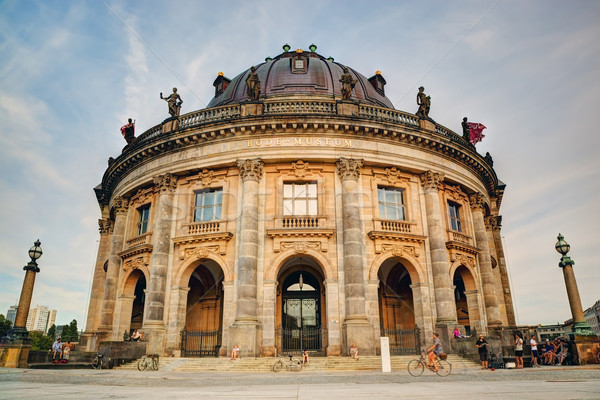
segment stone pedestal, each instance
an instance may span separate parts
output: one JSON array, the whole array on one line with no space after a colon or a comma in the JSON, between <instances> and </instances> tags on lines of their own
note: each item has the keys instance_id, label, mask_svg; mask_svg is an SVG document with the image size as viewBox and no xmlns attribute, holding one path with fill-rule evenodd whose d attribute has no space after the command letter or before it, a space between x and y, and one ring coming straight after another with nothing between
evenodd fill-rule
<instances>
[{"instance_id":1,"label":"stone pedestal","mask_svg":"<svg viewBox=\"0 0 600 400\"><path fill-rule=\"evenodd\" d=\"M434 123L428 120L423 119L419 119L419 127L422 129L435 132L436 127Z\"/></svg>"},{"instance_id":2,"label":"stone pedestal","mask_svg":"<svg viewBox=\"0 0 600 400\"><path fill-rule=\"evenodd\" d=\"M257 101L250 101L252 102L242 103L241 106L241 116L245 116L262 115L263 113L263 104Z\"/></svg>"},{"instance_id":3,"label":"stone pedestal","mask_svg":"<svg viewBox=\"0 0 600 400\"><path fill-rule=\"evenodd\" d=\"M0 367L11 368L28 368L28 364L27 362L31 346L22 344L3 344L0 348Z\"/></svg>"},{"instance_id":4,"label":"stone pedestal","mask_svg":"<svg viewBox=\"0 0 600 400\"><path fill-rule=\"evenodd\" d=\"M179 125L179 121L178 117L172 117L163 121L162 128L162 133L165 133L173 131L178 129Z\"/></svg>"},{"instance_id":5,"label":"stone pedestal","mask_svg":"<svg viewBox=\"0 0 600 400\"><path fill-rule=\"evenodd\" d=\"M342 355L347 356L349 353L349 348L355 343L359 350L359 355L375 355L375 346L373 332L373 327L366 318L360 316L355 318L351 316L345 319L343 326L344 336L344 342L345 348L342 349Z\"/></svg>"},{"instance_id":6,"label":"stone pedestal","mask_svg":"<svg viewBox=\"0 0 600 400\"><path fill-rule=\"evenodd\" d=\"M573 335L573 341L572 350L576 359L580 365L593 364L597 364L598 362L597 356L599 351L600 344L597 336L593 335L587 336L577 335Z\"/></svg>"},{"instance_id":7,"label":"stone pedestal","mask_svg":"<svg viewBox=\"0 0 600 400\"><path fill-rule=\"evenodd\" d=\"M165 344L166 340L166 330L163 321L145 321L142 327L141 331L145 340L147 341L147 352L151 354L158 353L156 354L164 355Z\"/></svg>"},{"instance_id":8,"label":"stone pedestal","mask_svg":"<svg viewBox=\"0 0 600 400\"><path fill-rule=\"evenodd\" d=\"M241 321L237 320L229 329L229 334L227 346L229 353L236 343L240 350L240 357L257 357L260 353L260 327L257 321Z\"/></svg>"},{"instance_id":9,"label":"stone pedestal","mask_svg":"<svg viewBox=\"0 0 600 400\"><path fill-rule=\"evenodd\" d=\"M337 102L337 114L341 115L358 116L359 110L358 105L359 104L352 101L344 100L342 100Z\"/></svg>"}]
</instances>

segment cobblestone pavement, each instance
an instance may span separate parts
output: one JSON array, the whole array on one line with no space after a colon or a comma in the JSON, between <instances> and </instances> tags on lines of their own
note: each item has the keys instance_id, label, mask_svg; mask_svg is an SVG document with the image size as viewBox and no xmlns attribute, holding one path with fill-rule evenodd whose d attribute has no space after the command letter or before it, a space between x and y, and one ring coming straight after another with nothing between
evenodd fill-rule
<instances>
[{"instance_id":1,"label":"cobblestone pavement","mask_svg":"<svg viewBox=\"0 0 600 400\"><path fill-rule=\"evenodd\" d=\"M108 370L44 370L0 369L0 399L166 399L323 399L391 399L398 398L443 399L447 400L452 398L471 399L600 399L600 367L589 367L546 368L517 370L500 370L494 371L466 370L454 372L449 377L439 377L427 371L420 377L416 378L403 371L386 374L375 372L312 372L306 369L300 372L260 373L179 373L167 371L148 372Z\"/></svg>"}]
</instances>

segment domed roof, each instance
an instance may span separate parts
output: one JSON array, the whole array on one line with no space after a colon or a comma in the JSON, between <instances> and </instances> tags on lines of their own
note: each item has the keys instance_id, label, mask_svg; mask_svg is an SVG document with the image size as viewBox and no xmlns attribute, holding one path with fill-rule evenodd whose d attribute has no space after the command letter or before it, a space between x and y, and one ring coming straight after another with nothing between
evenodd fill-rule
<instances>
[{"instance_id":1,"label":"domed roof","mask_svg":"<svg viewBox=\"0 0 600 400\"><path fill-rule=\"evenodd\" d=\"M339 80L343 73L345 66L336 62L331 58L327 59L313 51L305 52L300 49L296 51L287 51L272 59L268 58L265 62L255 66L261 85L260 100L281 97L312 97L316 96L340 99L342 86ZM348 66L349 74L357 81L352 92L350 100L393 109L392 103L384 94L383 88L385 81L379 73L369 79ZM216 95L208 104L208 108L247 101L246 80L250 72L250 68L230 80L220 74L214 84L216 88ZM219 82L226 83L222 87L220 91Z\"/></svg>"}]
</instances>

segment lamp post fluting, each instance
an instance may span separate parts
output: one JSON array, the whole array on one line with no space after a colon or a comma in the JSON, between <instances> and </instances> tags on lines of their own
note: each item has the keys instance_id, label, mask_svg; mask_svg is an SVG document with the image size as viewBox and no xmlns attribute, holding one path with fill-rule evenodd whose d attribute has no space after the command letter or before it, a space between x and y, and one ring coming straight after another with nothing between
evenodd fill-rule
<instances>
[{"instance_id":1,"label":"lamp post fluting","mask_svg":"<svg viewBox=\"0 0 600 400\"><path fill-rule=\"evenodd\" d=\"M36 260L40 258L43 253L41 247L40 248L41 243L38 239L28 253L31 260L29 261L27 265L23 268L26 272L20 297L14 326L9 333L10 340L25 342L28 340L28 333L26 327L27 320L32 298L33 291L36 275L40 270L37 264Z\"/></svg>"}]
</instances>

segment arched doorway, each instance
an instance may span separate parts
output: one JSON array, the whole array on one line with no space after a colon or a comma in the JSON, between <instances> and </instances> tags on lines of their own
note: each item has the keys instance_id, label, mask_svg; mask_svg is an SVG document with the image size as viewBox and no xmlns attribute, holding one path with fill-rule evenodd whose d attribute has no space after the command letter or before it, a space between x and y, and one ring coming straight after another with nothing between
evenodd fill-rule
<instances>
[{"instance_id":1,"label":"arched doorway","mask_svg":"<svg viewBox=\"0 0 600 400\"><path fill-rule=\"evenodd\" d=\"M197 266L189 278L185 320L185 328L182 334L182 355L187 357L194 356L213 356L218 353L221 346L223 313L223 273L220 267L213 261L206 261Z\"/></svg>"},{"instance_id":2,"label":"arched doorway","mask_svg":"<svg viewBox=\"0 0 600 400\"><path fill-rule=\"evenodd\" d=\"M405 266L396 260L391 259L383 263L378 273L379 283L378 293L379 301L380 329L381 335L389 338L390 350L391 354L414 354L419 348L419 333L415 323L415 317L411 277Z\"/></svg>"},{"instance_id":3,"label":"arched doorway","mask_svg":"<svg viewBox=\"0 0 600 400\"><path fill-rule=\"evenodd\" d=\"M300 258L287 263L280 273L278 281L277 318L278 341L277 346L279 351L286 352L300 352L306 349L314 353L322 353L326 345L325 314L325 296L323 284L323 277L318 266L313 261Z\"/></svg>"},{"instance_id":4,"label":"arched doorway","mask_svg":"<svg viewBox=\"0 0 600 400\"><path fill-rule=\"evenodd\" d=\"M130 322L130 334L136 329L140 330L142 328L143 320L143 316L145 301L146 280L144 274L138 270L131 273L136 275L137 281L135 285L134 292L134 297L132 306L132 310Z\"/></svg>"},{"instance_id":5,"label":"arched doorway","mask_svg":"<svg viewBox=\"0 0 600 400\"><path fill-rule=\"evenodd\" d=\"M464 326L467 335L470 335L473 328L471 324L472 315L471 317L466 291L470 289L474 289L474 283L473 278L468 268L461 264L455 271L453 276L454 294L456 307L457 319L458 324Z\"/></svg>"}]
</instances>

